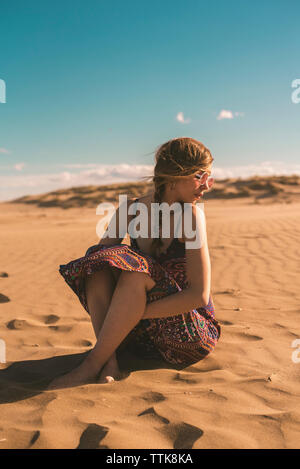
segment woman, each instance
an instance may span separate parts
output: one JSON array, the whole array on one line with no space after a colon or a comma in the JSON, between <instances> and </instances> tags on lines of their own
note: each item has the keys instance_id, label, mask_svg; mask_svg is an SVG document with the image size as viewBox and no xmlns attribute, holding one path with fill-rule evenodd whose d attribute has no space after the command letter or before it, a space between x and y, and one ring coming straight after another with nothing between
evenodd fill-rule
<instances>
[{"instance_id":1,"label":"woman","mask_svg":"<svg viewBox=\"0 0 300 469\"><path fill-rule=\"evenodd\" d=\"M68 284L78 296L83 306L90 315L97 341L94 347L82 364L69 373L54 380L48 389L81 385L88 382L110 383L120 376L116 353L126 347L139 356L163 358L166 362L184 367L197 362L213 350L220 336L220 327L215 318L213 301L210 293L211 271L204 218L200 229L202 233L201 246L189 248L192 238L186 235L187 229L185 217L180 218L182 237L175 237L174 216L170 213L170 238L148 237L131 238L131 246L122 243L123 235L118 222L119 207L116 213L116 238L103 236L99 244L90 247L84 256L60 267L60 272ZM154 171L154 192L138 199L147 208L149 227L151 226L151 204L165 202L170 206L177 201L184 208L184 203L191 207L193 230L200 228L196 203L211 186L214 180L209 180L213 158L209 150L200 142L191 138L183 137L173 139L160 146L156 153L156 163ZM137 199L128 201L127 226L134 219L129 208ZM165 220L159 219L159 234Z\"/></svg>"}]
</instances>

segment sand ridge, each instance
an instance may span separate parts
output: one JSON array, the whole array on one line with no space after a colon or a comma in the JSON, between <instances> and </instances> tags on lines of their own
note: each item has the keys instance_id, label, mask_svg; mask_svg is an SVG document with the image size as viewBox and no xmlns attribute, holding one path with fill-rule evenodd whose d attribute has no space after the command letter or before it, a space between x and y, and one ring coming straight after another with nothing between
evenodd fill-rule
<instances>
[{"instance_id":1,"label":"sand ridge","mask_svg":"<svg viewBox=\"0 0 300 469\"><path fill-rule=\"evenodd\" d=\"M256 204L285 203L300 202L300 175L291 175L289 176L256 176L246 179L238 178L216 179L210 191L205 193L205 199L209 200L213 199L222 200L240 199L243 198ZM118 198L120 194L127 194L128 197L136 198L153 191L153 184L150 180L145 182L120 183L107 185L70 187L71 188L61 189L42 194L34 195L28 195L11 200L12 203L17 203L31 205L41 207L60 207L66 209L78 207L89 207L93 208L103 202L108 202L116 204L119 202Z\"/></svg>"}]
</instances>

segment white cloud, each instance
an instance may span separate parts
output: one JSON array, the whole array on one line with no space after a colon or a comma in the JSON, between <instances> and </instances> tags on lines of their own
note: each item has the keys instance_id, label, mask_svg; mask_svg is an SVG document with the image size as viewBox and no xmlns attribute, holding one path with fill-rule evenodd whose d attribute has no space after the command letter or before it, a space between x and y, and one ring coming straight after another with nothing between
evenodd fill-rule
<instances>
[{"instance_id":1,"label":"white cloud","mask_svg":"<svg viewBox=\"0 0 300 469\"><path fill-rule=\"evenodd\" d=\"M22 171L23 167L24 169L25 163L17 163L15 164L14 165L14 169L16 169L18 171Z\"/></svg>"},{"instance_id":2,"label":"white cloud","mask_svg":"<svg viewBox=\"0 0 300 469\"><path fill-rule=\"evenodd\" d=\"M7 151L7 149L2 147L1 149L0 147L0 154L9 154L10 153L8 149Z\"/></svg>"},{"instance_id":3,"label":"white cloud","mask_svg":"<svg viewBox=\"0 0 300 469\"><path fill-rule=\"evenodd\" d=\"M94 163L92 164L64 164L58 165L68 168L76 169L83 168L93 168L99 166L99 165Z\"/></svg>"},{"instance_id":4,"label":"white cloud","mask_svg":"<svg viewBox=\"0 0 300 469\"><path fill-rule=\"evenodd\" d=\"M224 168L216 166L212 168L212 176L218 179L231 178L248 178L256 175L261 176L284 175L290 175L295 174L300 175L300 164L289 164L285 162L277 161L266 161L256 164L243 165L237 166L233 166Z\"/></svg>"},{"instance_id":5,"label":"white cloud","mask_svg":"<svg viewBox=\"0 0 300 469\"><path fill-rule=\"evenodd\" d=\"M188 118L186 119L185 120L184 116L183 112L178 112L177 117L176 115L176 120L181 123L186 124L190 122L192 120Z\"/></svg>"},{"instance_id":6,"label":"white cloud","mask_svg":"<svg viewBox=\"0 0 300 469\"><path fill-rule=\"evenodd\" d=\"M229 119L233 119L233 115L232 111L228 110L221 110L218 116L217 115L217 120Z\"/></svg>"},{"instance_id":7,"label":"white cloud","mask_svg":"<svg viewBox=\"0 0 300 469\"><path fill-rule=\"evenodd\" d=\"M71 165L60 165L66 168L70 168L76 166L77 171L63 171L56 173L28 174L17 173L4 176L0 174L0 201L8 200L30 194L34 195L49 192L54 190L79 186L94 185L102 185L135 181L141 181L141 177L153 175L153 165L131 165L127 164L113 165L97 165L93 164ZM221 167L214 164L213 166L212 177L217 179L232 178L247 178L256 175L266 176L271 175L285 175L296 174L300 175L300 164L289 164L285 162L277 161L266 161L256 164Z\"/></svg>"},{"instance_id":8,"label":"white cloud","mask_svg":"<svg viewBox=\"0 0 300 469\"><path fill-rule=\"evenodd\" d=\"M0 176L0 200L7 200L29 194L38 194L60 189L79 186L94 185L102 185L134 181L141 181L141 177L153 175L153 165L131 165L127 164L111 165L105 165L83 164L81 165L60 165L66 168L71 167L71 168L79 166L80 171L63 171L58 173L24 174ZM87 167L89 169L82 169Z\"/></svg>"},{"instance_id":9,"label":"white cloud","mask_svg":"<svg viewBox=\"0 0 300 469\"><path fill-rule=\"evenodd\" d=\"M229 110L221 110L218 115L217 118L217 120L229 119L233 119L235 117L243 117L244 115L244 113L242 112L233 112Z\"/></svg>"}]
</instances>

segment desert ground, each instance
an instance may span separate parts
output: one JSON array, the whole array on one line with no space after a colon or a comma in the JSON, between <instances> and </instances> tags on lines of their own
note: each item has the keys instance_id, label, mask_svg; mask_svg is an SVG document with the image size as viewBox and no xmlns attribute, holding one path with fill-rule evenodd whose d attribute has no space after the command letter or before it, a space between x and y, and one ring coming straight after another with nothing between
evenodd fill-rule
<instances>
[{"instance_id":1,"label":"desert ground","mask_svg":"<svg viewBox=\"0 0 300 469\"><path fill-rule=\"evenodd\" d=\"M291 358L297 356L293 342L300 338L299 240L300 236L300 185L297 179L257 179L244 184L239 181L224 181L204 198L209 248L212 266L212 294L222 334L215 351L203 361L182 370L139 360L135 357L124 357L123 365L128 371L126 378L111 384L93 384L54 391L45 390L48 383L57 375L66 372L79 363L92 347L95 340L90 320L77 298L58 272L59 266L84 255L88 247L98 242L96 205L104 200L114 200L117 193L116 185L105 191L96 187L76 188L38 196L30 196L0 205L0 338L6 346L6 363L0 364L0 448L76 448L145 449L258 448L300 448L300 362ZM145 187L131 185L132 193L137 196Z\"/></svg>"}]
</instances>

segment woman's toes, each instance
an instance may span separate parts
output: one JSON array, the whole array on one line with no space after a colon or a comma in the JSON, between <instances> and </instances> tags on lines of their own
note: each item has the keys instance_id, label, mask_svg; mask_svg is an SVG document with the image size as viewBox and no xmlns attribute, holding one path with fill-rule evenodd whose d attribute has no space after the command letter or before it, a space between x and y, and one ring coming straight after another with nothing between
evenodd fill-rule
<instances>
[{"instance_id":1,"label":"woman's toes","mask_svg":"<svg viewBox=\"0 0 300 469\"><path fill-rule=\"evenodd\" d=\"M109 383L113 383L115 381L114 377L110 376L106 376L105 379L106 377L106 382Z\"/></svg>"},{"instance_id":2,"label":"woman's toes","mask_svg":"<svg viewBox=\"0 0 300 469\"><path fill-rule=\"evenodd\" d=\"M105 375L101 375L98 381L99 384L112 383L116 380L115 379L113 376L107 375L103 374Z\"/></svg>"},{"instance_id":3,"label":"woman's toes","mask_svg":"<svg viewBox=\"0 0 300 469\"><path fill-rule=\"evenodd\" d=\"M98 381L98 383L111 383L120 378L120 370L116 363L112 361L105 365L100 374Z\"/></svg>"}]
</instances>

